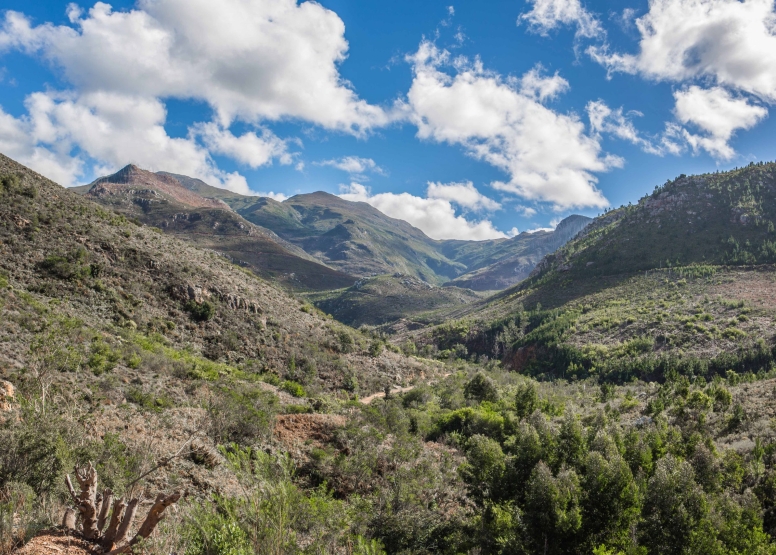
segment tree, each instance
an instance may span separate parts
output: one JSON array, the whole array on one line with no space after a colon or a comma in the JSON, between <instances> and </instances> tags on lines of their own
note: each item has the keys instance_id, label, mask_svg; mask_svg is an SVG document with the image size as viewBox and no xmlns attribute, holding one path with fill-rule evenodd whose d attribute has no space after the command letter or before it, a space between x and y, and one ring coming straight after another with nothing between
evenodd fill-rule
<instances>
[{"instance_id":1,"label":"tree","mask_svg":"<svg viewBox=\"0 0 776 555\"><path fill-rule=\"evenodd\" d=\"M535 384L532 381L519 386L515 396L515 410L517 415L521 418L525 418L534 412L538 406L538 397Z\"/></svg>"},{"instance_id":2,"label":"tree","mask_svg":"<svg viewBox=\"0 0 776 555\"><path fill-rule=\"evenodd\" d=\"M499 496L501 483L506 469L506 458L499 442L480 434L470 437L467 443L467 461L460 470L464 478L469 484L474 497L481 503L485 500Z\"/></svg>"},{"instance_id":3,"label":"tree","mask_svg":"<svg viewBox=\"0 0 776 555\"><path fill-rule=\"evenodd\" d=\"M540 461L533 471L527 487L525 517L529 533L539 553L544 555L571 552L566 546L581 527L581 513L579 503L580 494L579 479L573 470L562 470L555 478L547 465Z\"/></svg>"},{"instance_id":4,"label":"tree","mask_svg":"<svg viewBox=\"0 0 776 555\"><path fill-rule=\"evenodd\" d=\"M582 428L578 419L571 411L567 411L562 422L558 438L557 456L558 458L558 467L563 464L577 468L581 466L584 458L586 448Z\"/></svg>"},{"instance_id":5,"label":"tree","mask_svg":"<svg viewBox=\"0 0 776 555\"><path fill-rule=\"evenodd\" d=\"M707 499L701 487L695 483L693 470L689 463L682 461L669 454L657 463L653 477L649 480L642 514L643 524L640 530L640 542L647 547L650 554L659 555L684 554L691 544L693 532L699 529L702 521L707 517L709 511Z\"/></svg>"},{"instance_id":6,"label":"tree","mask_svg":"<svg viewBox=\"0 0 776 555\"><path fill-rule=\"evenodd\" d=\"M80 321L69 319L63 319L46 323L46 330L35 336L30 345L29 370L40 392L40 413L45 414L48 393L57 373L68 371L78 371L83 364L85 356L83 351L74 345L75 336L82 325Z\"/></svg>"},{"instance_id":7,"label":"tree","mask_svg":"<svg viewBox=\"0 0 776 555\"><path fill-rule=\"evenodd\" d=\"M490 378L486 376L481 372L477 372L472 379L467 382L464 387L464 396L468 399L480 402L485 401L494 402L498 401L499 395L497 387L494 381Z\"/></svg>"},{"instance_id":8,"label":"tree","mask_svg":"<svg viewBox=\"0 0 776 555\"><path fill-rule=\"evenodd\" d=\"M582 482L585 496L582 506L583 522L583 535L592 547L603 544L625 550L632 542L631 534L640 514L640 506L639 491L629 467L625 460L617 452L613 456L605 457L599 452L589 452L585 461L585 474Z\"/></svg>"}]
</instances>

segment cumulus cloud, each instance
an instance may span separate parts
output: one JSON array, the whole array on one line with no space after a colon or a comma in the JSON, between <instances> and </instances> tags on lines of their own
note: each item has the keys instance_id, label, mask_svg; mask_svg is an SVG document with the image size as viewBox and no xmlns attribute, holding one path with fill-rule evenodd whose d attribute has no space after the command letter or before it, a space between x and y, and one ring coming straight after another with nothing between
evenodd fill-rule
<instances>
[{"instance_id":1,"label":"cumulus cloud","mask_svg":"<svg viewBox=\"0 0 776 555\"><path fill-rule=\"evenodd\" d=\"M170 97L202 100L211 105L223 124L237 119L252 121L297 118L327 128L359 133L387 122L388 117L384 111L361 100L339 74L337 65L346 58L348 44L344 37L345 26L337 14L314 2L297 4L296 0L139 0L139 9L115 13L108 4L97 2L84 17L73 18L74 27L48 24L33 26L27 17L17 12L7 11L0 38L0 47L17 48L41 55L63 69L69 81L82 91L100 90L155 97Z\"/></svg>"},{"instance_id":2,"label":"cumulus cloud","mask_svg":"<svg viewBox=\"0 0 776 555\"><path fill-rule=\"evenodd\" d=\"M545 35L562 25L573 25L577 27L577 36L592 38L603 34L603 28L599 20L584 8L579 0L527 0L533 5L531 10L521 15L517 20L518 25L524 21L528 22L530 30Z\"/></svg>"},{"instance_id":3,"label":"cumulus cloud","mask_svg":"<svg viewBox=\"0 0 776 555\"><path fill-rule=\"evenodd\" d=\"M288 151L288 142L277 137L269 129L260 129L260 136L253 132L248 132L238 137L214 122L194 124L191 130L191 135L195 137L201 137L210 152L227 156L254 169L270 164L275 157L284 165L292 164L293 158Z\"/></svg>"},{"instance_id":4,"label":"cumulus cloud","mask_svg":"<svg viewBox=\"0 0 776 555\"><path fill-rule=\"evenodd\" d=\"M610 70L638 74L652 79L680 82L701 78L712 79L716 84L753 94L769 102L776 101L776 15L774 11L774 0L650 0L648 13L635 21L640 35L639 53L633 54L610 52L606 45L590 47L591 56Z\"/></svg>"},{"instance_id":5,"label":"cumulus cloud","mask_svg":"<svg viewBox=\"0 0 776 555\"><path fill-rule=\"evenodd\" d=\"M629 116L642 116L643 114L637 111L632 111L627 114L623 113L623 108L612 109L602 100L588 102L586 109L590 123L592 133L596 136L606 134L632 143L648 153L662 156L666 153L679 153L682 149L669 140L665 135L654 140L644 137L636 128Z\"/></svg>"},{"instance_id":6,"label":"cumulus cloud","mask_svg":"<svg viewBox=\"0 0 776 555\"><path fill-rule=\"evenodd\" d=\"M680 83L685 86L674 93L677 122L699 128L701 134L673 122L668 122L657 149L663 152L681 153L689 146L693 151L705 150L717 158L727 160L736 155L729 143L737 129L749 129L767 116L766 108L752 103L752 97L769 104L776 102L776 14L773 0L650 0L648 13L634 21L640 36L638 53L612 52L607 44L589 47L588 51L592 58L614 72L637 74L649 79ZM702 83L704 88L692 83Z\"/></svg>"},{"instance_id":7,"label":"cumulus cloud","mask_svg":"<svg viewBox=\"0 0 776 555\"><path fill-rule=\"evenodd\" d=\"M501 208L500 204L482 194L476 189L471 181L465 182L444 184L436 182L429 182L427 190L427 197L433 199L446 200L457 204L463 208L476 211L493 211Z\"/></svg>"},{"instance_id":8,"label":"cumulus cloud","mask_svg":"<svg viewBox=\"0 0 776 555\"><path fill-rule=\"evenodd\" d=\"M533 217L537 212L537 210L531 207L521 205L517 205L515 208L516 211L522 215L527 218Z\"/></svg>"},{"instance_id":9,"label":"cumulus cloud","mask_svg":"<svg viewBox=\"0 0 776 555\"><path fill-rule=\"evenodd\" d=\"M507 237L506 234L496 229L490 220L471 221L462 215L457 215L452 202L460 203L458 200L452 201L447 198L432 198L430 194L425 198L405 193L381 193L372 195L369 189L362 184L352 183L348 186L340 186L340 197L352 201L368 203L390 217L405 220L434 239L452 239L483 240ZM449 196L454 189L437 184L429 183L429 190ZM460 201L471 203L472 197L467 196Z\"/></svg>"},{"instance_id":10,"label":"cumulus cloud","mask_svg":"<svg viewBox=\"0 0 776 555\"><path fill-rule=\"evenodd\" d=\"M249 192L244 177L219 170L210 154L222 154L254 169L278 160L282 165L294 162L288 140L277 137L261 124L268 121L295 119L360 137L391 119L384 109L361 100L337 69L348 53L344 24L336 14L317 3L288 0L139 0L136 9L115 12L107 3L98 2L86 12L72 4L66 11L71 25L35 24L24 14L7 10L0 24L0 51L18 50L46 60L61 71L72 87L68 91L34 93L27 100L28 113L18 119L2 112L0 138L16 145L4 150L30 166L69 185L91 169L116 167L130 161L151 169L163 169L192 175L239 192ZM194 124L185 138L171 138L164 129L166 114L164 99L198 100L207 103L215 113L214 121ZM236 137L229 128L238 120L253 126L254 130Z\"/></svg>"},{"instance_id":11,"label":"cumulus cloud","mask_svg":"<svg viewBox=\"0 0 776 555\"><path fill-rule=\"evenodd\" d=\"M332 167L348 173L354 178L360 178L362 181L367 173L373 173L381 175L386 175L385 170L379 166L373 159L354 156L347 156L337 159L333 159L316 162L315 165Z\"/></svg>"},{"instance_id":12,"label":"cumulus cloud","mask_svg":"<svg viewBox=\"0 0 776 555\"><path fill-rule=\"evenodd\" d=\"M511 177L507 182L493 182L492 187L532 200L550 202L558 210L574 207L607 207L608 202L597 188L594 172L603 172L623 164L620 158L604 154L597 138L586 134L584 124L574 114L560 114L546 107L533 96L520 90L519 80L506 80L484 69L478 60L472 63L458 57L453 76L442 70L451 64L449 53L424 40L416 53L407 58L413 67L414 76L404 109L408 117L418 128L417 136L422 139L461 145L469 155L503 170Z\"/></svg>"},{"instance_id":13,"label":"cumulus cloud","mask_svg":"<svg viewBox=\"0 0 776 555\"><path fill-rule=\"evenodd\" d=\"M675 112L678 120L684 124L693 124L703 131L706 135L697 135L684 130L682 134L694 150L703 149L722 159L731 159L736 152L727 144L737 129L750 129L766 117L768 112L764 107L751 104L744 98L737 98L721 87L703 89L697 86L692 86L686 89L675 92Z\"/></svg>"}]
</instances>

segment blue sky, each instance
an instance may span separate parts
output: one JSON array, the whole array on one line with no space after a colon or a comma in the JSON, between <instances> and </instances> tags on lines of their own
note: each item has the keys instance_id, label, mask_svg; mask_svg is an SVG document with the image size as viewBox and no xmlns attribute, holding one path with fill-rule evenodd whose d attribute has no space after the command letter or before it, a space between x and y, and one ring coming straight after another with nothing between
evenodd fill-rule
<instances>
[{"instance_id":1,"label":"blue sky","mask_svg":"<svg viewBox=\"0 0 776 555\"><path fill-rule=\"evenodd\" d=\"M551 225L570 213L592 214L635 200L677 174L713 171L776 158L776 123L767 115L776 98L776 46L774 0L659 0L621 3L554 0L467 2L323 0L320 4L290 0L148 0L106 3L4 0L0 46L0 151L66 185L82 184L129 163L196 176L220 187L284 197L320 189L370 203L391 216L406 219L434 238L486 239Z\"/></svg>"}]
</instances>

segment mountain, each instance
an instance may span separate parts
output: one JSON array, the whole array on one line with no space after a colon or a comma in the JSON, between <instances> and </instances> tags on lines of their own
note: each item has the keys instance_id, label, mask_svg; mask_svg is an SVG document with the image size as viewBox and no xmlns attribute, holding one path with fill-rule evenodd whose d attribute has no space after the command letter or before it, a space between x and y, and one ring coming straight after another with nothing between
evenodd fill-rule
<instances>
[{"instance_id":1,"label":"mountain","mask_svg":"<svg viewBox=\"0 0 776 555\"><path fill-rule=\"evenodd\" d=\"M527 278L543 257L561 247L587 226L593 219L584 216L573 215L563 219L553 231L524 232L510 239L484 242L480 245L462 241L455 242L449 241L443 245L442 252L447 256L466 265L469 272L452 280L446 284L479 291L496 290L503 290Z\"/></svg>"},{"instance_id":2,"label":"mountain","mask_svg":"<svg viewBox=\"0 0 776 555\"><path fill-rule=\"evenodd\" d=\"M0 370L13 373L30 364L28 347L36 334L58 330L88 357L98 351L103 355L83 364L97 372L109 366L132 372L137 354L141 370L146 363L179 365L183 374L209 379L225 372L239 379L262 374L290 378L289 368L293 366L312 392L336 389L353 374L366 392L382 388L378 359L365 354L368 339L320 314L317 310L211 251L195 247L187 240L147 227L106 209L89 195L78 196L0 154L0 274L3 282L1 307L11 316L2 322ZM419 364L386 351L391 372L411 372ZM105 179L95 186L112 190L111 196L135 195L135 190ZM155 187L147 195L163 202ZM164 373L159 380L176 380L175 375ZM43 319L46 323L28 324L29 318Z\"/></svg>"},{"instance_id":3,"label":"mountain","mask_svg":"<svg viewBox=\"0 0 776 555\"><path fill-rule=\"evenodd\" d=\"M310 294L306 296L323 312L330 314L340 321L354 327L369 325L375 326L393 322L402 319L411 320L404 325L410 325L416 328L428 322L434 311L462 306L480 300L480 296L470 290L457 287L441 287L430 284L415 277L402 274L393 274L361 279L349 288L339 291Z\"/></svg>"},{"instance_id":4,"label":"mountain","mask_svg":"<svg viewBox=\"0 0 776 555\"><path fill-rule=\"evenodd\" d=\"M238 210L240 214L253 223L272 230L285 239L332 267L349 274L362 277L384 274L401 273L411 275L430 283L440 284L464 272L465 266L448 259L438 251L435 242L418 229L404 221L388 217L366 203L348 201L324 192L293 196L282 203L262 197L254 206Z\"/></svg>"},{"instance_id":5,"label":"mountain","mask_svg":"<svg viewBox=\"0 0 776 555\"><path fill-rule=\"evenodd\" d=\"M78 192L125 215L184 239L201 248L211 249L253 270L264 277L274 279L295 289L306 290L327 290L351 285L356 278L325 266L298 247L283 240L271 231L246 221L222 200L231 198L228 193L200 182L193 188L184 187L179 178L170 174L154 173L129 165L115 174L97 179L87 188L81 188ZM200 192L216 196L202 196Z\"/></svg>"},{"instance_id":6,"label":"mountain","mask_svg":"<svg viewBox=\"0 0 776 555\"><path fill-rule=\"evenodd\" d=\"M358 278L398 274L412 276L433 285L445 284L482 291L504 289L527 277L541 257L566 242L590 220L582 216L570 216L559 225L557 230L521 234L515 238L486 241L445 241L433 240L407 222L389 217L366 203L352 202L324 192L298 195L281 202L268 198L242 195L211 186L199 179L166 172L150 173L131 165L116 174L99 179L89 187L77 188L77 192L88 194L147 223L188 238L200 246L224 252L236 260L244 261L265 276L280 280L298 290L317 291L338 289L352 285ZM252 233L252 239L237 243L236 235ZM219 212L205 208L219 208Z\"/></svg>"},{"instance_id":7,"label":"mountain","mask_svg":"<svg viewBox=\"0 0 776 555\"><path fill-rule=\"evenodd\" d=\"M636 204L624 206L600 216L558 251L545 257L528 280L489 299L438 315L456 320L416 334L418 341L443 350L465 345L467 352L499 356L512 369L546 377L595 377L617 381L632 379L661 380L673 375L706 376L769 372L776 364L776 301L772 293L776 275L776 163L761 163L730 171L688 177L683 175L656 188Z\"/></svg>"},{"instance_id":8,"label":"mountain","mask_svg":"<svg viewBox=\"0 0 776 555\"><path fill-rule=\"evenodd\" d=\"M749 262L758 234L750 228L749 244L735 248L749 221L727 222L735 241L722 244L723 264L698 264L599 274L568 277L579 265L573 255L611 247L621 231L576 238L563 258L551 257L531 279L489 301L472 303L466 317L425 331L401 345L407 356L375 334L353 330L213 252L112 211L0 156L0 485L0 551L16 555L58 552L79 555L101 552L93 539L110 517L95 508L115 491L114 512L128 500L138 515L129 533L142 532L142 550L151 553L247 553L294 552L416 553L619 553L768 554L776 550L774 424L774 268ZM748 183L757 206L767 207L772 173L737 175L723 189L736 199ZM366 279L363 289L415 292L418 303L432 286L409 275ZM76 528L71 501L64 477L75 467L83 494ZM164 523L149 534L162 510L186 491L186 502L166 510ZM760 195L751 180L762 178ZM106 496L96 496L95 478Z\"/></svg>"}]
</instances>

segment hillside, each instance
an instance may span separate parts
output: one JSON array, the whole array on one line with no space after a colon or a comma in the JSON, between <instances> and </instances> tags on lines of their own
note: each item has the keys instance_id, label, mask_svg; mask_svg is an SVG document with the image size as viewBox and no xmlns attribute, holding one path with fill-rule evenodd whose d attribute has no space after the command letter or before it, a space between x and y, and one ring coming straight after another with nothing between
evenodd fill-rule
<instances>
[{"instance_id":1,"label":"hillside","mask_svg":"<svg viewBox=\"0 0 776 555\"><path fill-rule=\"evenodd\" d=\"M459 307L480 300L479 296L470 290L456 287L440 287L429 284L414 277L400 274L361 279L351 287L344 290L314 294L307 296L320 310L353 327L364 325L376 326L402 319L410 320L412 326L417 327L427 323L433 311Z\"/></svg>"},{"instance_id":2,"label":"hillside","mask_svg":"<svg viewBox=\"0 0 776 555\"><path fill-rule=\"evenodd\" d=\"M772 300L776 273L772 261L776 237L771 221L776 219L776 164L755 164L730 172L678 178L660 187L635 205L619 208L599 217L559 251L544 258L529 280L488 300L444 313L458 323L446 323L430 332L419 332L419 342L447 350L462 344L471 353L496 355L513 369L547 377L595 376L616 381L634 378L661 380L674 373L711 376L728 372L767 372L776 361L776 305Z\"/></svg>"},{"instance_id":3,"label":"hillside","mask_svg":"<svg viewBox=\"0 0 776 555\"><path fill-rule=\"evenodd\" d=\"M2 225L0 269L3 276L3 307L8 317L2 322L3 348L0 358L4 376L27 365L27 347L39 331L69 321L86 354L104 348L115 360L98 357L102 364L120 368L137 355L142 370L146 351L181 361L182 373L202 377L226 372L241 375L273 373L285 378L291 365L307 373L312 390L336 390L351 373L357 374L364 387L380 388L375 357L349 353L364 341L339 324L323 317L313 308L293 298L213 252L195 248L177 238L133 222L61 187L3 157L0 169L5 183L0 214ZM386 352L386 364L405 364L409 373L417 364ZM352 340L343 352L343 337L349 333Z\"/></svg>"},{"instance_id":4,"label":"hillside","mask_svg":"<svg viewBox=\"0 0 776 555\"><path fill-rule=\"evenodd\" d=\"M248 222L230 208L222 199L231 197L201 196L200 191L212 195L220 190L200 182L193 189L184 187L178 177L170 174L155 174L130 165L115 174L98 179L90 186L77 191L113 210L186 240L198 247L216 251L236 262L250 268L260 275L299 290L324 290L351 285L356 279L323 265L299 248L283 240L271 231Z\"/></svg>"},{"instance_id":5,"label":"hillside","mask_svg":"<svg viewBox=\"0 0 776 555\"><path fill-rule=\"evenodd\" d=\"M241 214L250 221L271 230L332 267L349 274L361 277L398 272L414 276L430 283L440 284L464 272L466 267L448 259L437 251L432 240L420 231L404 221L388 217L366 203L351 202L323 192L295 196L281 203L263 198L252 207L240 210Z\"/></svg>"},{"instance_id":6,"label":"hillside","mask_svg":"<svg viewBox=\"0 0 776 555\"><path fill-rule=\"evenodd\" d=\"M583 216L571 216L562 221L556 230L521 234L514 238L483 241L433 240L406 222L388 217L366 203L356 203L322 192L295 196L283 202L267 198L247 196L211 186L201 180L178 174L159 172L155 174L134 168L130 171L126 168L116 175L102 178L98 182L119 184L117 194L107 195L107 190L96 197L122 210L127 210L150 225L164 225L166 231L179 232L199 245L226 252L235 259L247 261L264 276L286 281L296 289L331 290L350 285L356 280L350 276L368 277L398 273L410 275L433 285L444 284L481 291L502 290L526 278L541 258L561 246L586 226L590 219ZM219 244L214 238L212 245L205 245L207 234L225 236L236 225L247 225L245 220L254 224L253 233L265 237L258 246ZM171 206L159 204L172 202L180 210L183 198L189 198L188 211L193 208L193 198L219 208L231 208L235 215L199 211L194 218L198 223L193 230L187 219L170 220ZM317 272L294 258L284 259L286 252L276 252L279 248L301 258L318 262L328 268ZM99 191L94 185L74 188L76 192L93 195ZM150 189L162 194L161 198L148 197ZM176 195L171 196L164 189L174 188ZM257 250L261 258L255 261Z\"/></svg>"},{"instance_id":7,"label":"hillside","mask_svg":"<svg viewBox=\"0 0 776 555\"><path fill-rule=\"evenodd\" d=\"M653 193L642 198L635 204L621 207L595 219L578 238L561 248L556 255L547 259L538 270L540 276L551 270L576 277L603 276L693 264L735 265L776 263L776 163L753 163L746 167L727 172L720 172L688 177L684 175L655 188Z\"/></svg>"},{"instance_id":8,"label":"hillside","mask_svg":"<svg viewBox=\"0 0 776 555\"><path fill-rule=\"evenodd\" d=\"M482 242L482 244L462 241L458 242L448 241L443 246L442 252L447 256L466 265L469 271L446 284L481 291L506 289L527 278L539 262L546 256L564 245L586 227L593 219L582 216L573 215L563 219L553 231L524 232L507 240Z\"/></svg>"}]
</instances>

